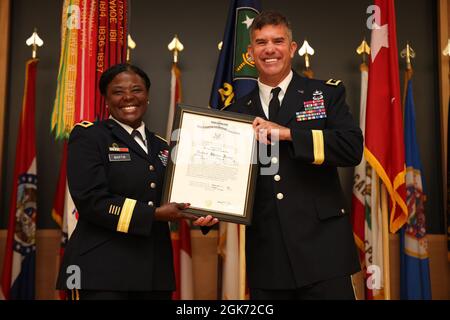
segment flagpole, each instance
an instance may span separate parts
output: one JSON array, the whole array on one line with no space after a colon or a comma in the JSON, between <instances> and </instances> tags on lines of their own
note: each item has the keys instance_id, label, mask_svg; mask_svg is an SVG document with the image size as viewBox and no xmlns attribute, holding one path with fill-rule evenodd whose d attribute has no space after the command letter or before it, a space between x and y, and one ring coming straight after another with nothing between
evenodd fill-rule
<instances>
[{"instance_id":1,"label":"flagpole","mask_svg":"<svg viewBox=\"0 0 450 320\"><path fill-rule=\"evenodd\" d=\"M303 71L303 75L308 78L313 78L314 74L311 68L310 57L311 56L315 54L315 50L310 46L307 40L305 40L301 48L299 49L298 54L305 59L305 70Z\"/></svg>"},{"instance_id":2,"label":"flagpole","mask_svg":"<svg viewBox=\"0 0 450 320\"><path fill-rule=\"evenodd\" d=\"M404 115L405 104L408 85L409 80L411 80L413 75L413 70L411 62L411 58L415 58L415 52L408 42L407 45L405 49L400 54L402 58L406 59L405 77L404 82L403 96L402 105L403 113Z\"/></svg>"},{"instance_id":3,"label":"flagpole","mask_svg":"<svg viewBox=\"0 0 450 320\"><path fill-rule=\"evenodd\" d=\"M128 34L127 39L127 47L126 62L129 63L130 63L131 59L131 51L135 49L136 48L136 44L134 40L132 38L130 34Z\"/></svg>"},{"instance_id":4,"label":"flagpole","mask_svg":"<svg viewBox=\"0 0 450 320\"><path fill-rule=\"evenodd\" d=\"M177 105L181 100L181 96L177 96L182 93L180 90L176 90L179 84L179 80L178 57L180 52L184 50L184 46L179 39L177 35L175 35L171 42L168 45L168 50L172 52L173 56L173 60L171 72L172 76L171 83L171 91L171 100L169 108L168 118L166 132L166 137L167 141L171 142L172 128L173 121L175 114L175 110Z\"/></svg>"},{"instance_id":5,"label":"flagpole","mask_svg":"<svg viewBox=\"0 0 450 320\"><path fill-rule=\"evenodd\" d=\"M370 48L365 38L364 38L362 42L358 48L356 49L357 54L362 56L362 63L360 66L360 70L361 72L366 71L368 72L368 66L366 62L367 57L370 55Z\"/></svg>"},{"instance_id":6,"label":"flagpole","mask_svg":"<svg viewBox=\"0 0 450 320\"><path fill-rule=\"evenodd\" d=\"M381 182L381 199L382 221L382 226L383 248L383 267L384 273L383 271L384 283L384 294L385 300L391 300L390 270L390 258L389 239L388 204L387 191L385 186L383 182Z\"/></svg>"},{"instance_id":7,"label":"flagpole","mask_svg":"<svg viewBox=\"0 0 450 320\"><path fill-rule=\"evenodd\" d=\"M365 229L366 222L365 213L366 207L364 191L367 187L367 167L368 165L365 158L363 158L360 164L355 168L354 175L354 184L352 202L352 221L354 237L357 245L362 272L358 273L356 277L352 277L353 287L357 289L356 292L358 300L367 299L365 287L367 270L366 258L367 254L365 249L367 236ZM370 55L370 48L365 39L364 39L355 52L361 57L362 61L360 66L361 78L360 116L359 123L361 129L364 135L365 129L367 90L368 66L366 62L367 57ZM357 187L357 185L362 183L363 185L362 190Z\"/></svg>"},{"instance_id":8,"label":"flagpole","mask_svg":"<svg viewBox=\"0 0 450 320\"><path fill-rule=\"evenodd\" d=\"M44 42L43 41L39 36L37 32L37 28L34 28L34 32L33 33L26 41L27 46L30 46L32 49L32 59L36 59L37 57L37 48L43 46Z\"/></svg>"},{"instance_id":9,"label":"flagpole","mask_svg":"<svg viewBox=\"0 0 450 320\"><path fill-rule=\"evenodd\" d=\"M180 41L177 35L176 34L170 43L169 42L168 49L173 52L173 63L176 64L178 63L178 53L184 50L184 46L183 45Z\"/></svg>"},{"instance_id":10,"label":"flagpole","mask_svg":"<svg viewBox=\"0 0 450 320\"><path fill-rule=\"evenodd\" d=\"M246 300L246 265L245 250L246 232L246 226L244 225L240 225L239 228L239 283L239 299L242 300Z\"/></svg>"}]
</instances>

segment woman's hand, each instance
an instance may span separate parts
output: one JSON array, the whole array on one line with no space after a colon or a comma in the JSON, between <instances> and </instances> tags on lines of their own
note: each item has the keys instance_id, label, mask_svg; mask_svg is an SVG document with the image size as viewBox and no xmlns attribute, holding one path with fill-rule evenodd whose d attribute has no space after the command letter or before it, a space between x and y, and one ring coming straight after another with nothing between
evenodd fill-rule
<instances>
[{"instance_id":1,"label":"woman's hand","mask_svg":"<svg viewBox=\"0 0 450 320\"><path fill-rule=\"evenodd\" d=\"M159 221L176 221L184 218L192 220L198 220L199 218L195 215L188 213L182 211L187 208L191 205L188 203L169 203L155 209L155 219Z\"/></svg>"},{"instance_id":2,"label":"woman's hand","mask_svg":"<svg viewBox=\"0 0 450 320\"><path fill-rule=\"evenodd\" d=\"M186 209L191 205L188 203L169 203L157 208L155 211L155 219L159 221L176 221L182 219L187 219L192 220L194 225L202 227L206 226L209 227L214 225L220 221L216 218L214 218L210 215L203 217L199 217L193 214L182 211Z\"/></svg>"}]
</instances>

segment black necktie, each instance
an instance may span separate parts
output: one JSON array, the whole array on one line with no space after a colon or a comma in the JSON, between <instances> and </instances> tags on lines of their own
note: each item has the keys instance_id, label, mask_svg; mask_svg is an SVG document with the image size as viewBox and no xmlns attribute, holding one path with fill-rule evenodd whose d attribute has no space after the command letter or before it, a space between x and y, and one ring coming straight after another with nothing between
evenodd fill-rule
<instances>
[{"instance_id":1,"label":"black necktie","mask_svg":"<svg viewBox=\"0 0 450 320\"><path fill-rule=\"evenodd\" d=\"M271 90L272 96L272 98L269 104L269 120L273 121L276 119L278 112L280 108L280 103L278 97L278 95L281 90L281 88L277 87Z\"/></svg>"},{"instance_id":2,"label":"black necktie","mask_svg":"<svg viewBox=\"0 0 450 320\"><path fill-rule=\"evenodd\" d=\"M144 146L146 146L146 142L143 137L141 133L137 130L133 130L131 134L132 137L134 137L132 138L137 137L143 142Z\"/></svg>"}]
</instances>

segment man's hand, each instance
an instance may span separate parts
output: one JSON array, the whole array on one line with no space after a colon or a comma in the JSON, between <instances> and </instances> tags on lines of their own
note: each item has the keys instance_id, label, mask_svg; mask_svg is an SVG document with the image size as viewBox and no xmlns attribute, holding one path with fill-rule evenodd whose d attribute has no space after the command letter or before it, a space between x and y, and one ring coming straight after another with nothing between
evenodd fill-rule
<instances>
[{"instance_id":1,"label":"man's hand","mask_svg":"<svg viewBox=\"0 0 450 320\"><path fill-rule=\"evenodd\" d=\"M201 217L194 221L193 224L196 226L206 227L210 227L218 223L220 221L216 218L214 218L210 215L205 216L207 217Z\"/></svg>"},{"instance_id":2,"label":"man's hand","mask_svg":"<svg viewBox=\"0 0 450 320\"><path fill-rule=\"evenodd\" d=\"M290 129L269 121L262 119L264 118L257 117L253 122L253 129L255 130L255 134L258 141L265 144L271 144L272 142L283 141L292 141L292 138Z\"/></svg>"}]
</instances>

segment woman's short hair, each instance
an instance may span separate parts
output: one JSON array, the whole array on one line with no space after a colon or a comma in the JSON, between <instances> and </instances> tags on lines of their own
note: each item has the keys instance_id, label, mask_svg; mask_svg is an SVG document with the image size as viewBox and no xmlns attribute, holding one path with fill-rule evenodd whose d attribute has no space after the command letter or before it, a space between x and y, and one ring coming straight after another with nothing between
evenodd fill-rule
<instances>
[{"instance_id":1,"label":"woman's short hair","mask_svg":"<svg viewBox=\"0 0 450 320\"><path fill-rule=\"evenodd\" d=\"M151 85L150 80L148 76L143 70L136 66L126 63L121 64L117 64L112 66L103 72L99 81L99 88L102 95L106 97L107 88L113 79L119 74L127 71L132 72L136 74L141 77L145 84L147 91L148 91Z\"/></svg>"}]
</instances>

